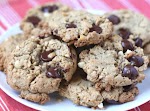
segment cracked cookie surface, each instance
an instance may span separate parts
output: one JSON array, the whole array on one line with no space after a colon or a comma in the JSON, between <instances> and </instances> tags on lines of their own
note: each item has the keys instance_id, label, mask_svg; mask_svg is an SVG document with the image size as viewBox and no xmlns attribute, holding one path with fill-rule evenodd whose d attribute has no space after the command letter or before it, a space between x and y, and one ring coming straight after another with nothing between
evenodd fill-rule
<instances>
[{"instance_id":1,"label":"cracked cookie surface","mask_svg":"<svg viewBox=\"0 0 150 111\"><path fill-rule=\"evenodd\" d=\"M122 39L122 37L116 35L112 37L104 42L103 44L97 45L94 47L87 50L82 51L79 56L80 60L80 63L79 61L78 66L84 70L86 72L87 76L87 80L91 81L91 82L95 83L95 87L99 90L105 89L105 90L109 91L112 87L116 87L125 86L138 83L142 81L145 77L145 74L144 76L143 71L147 69L148 60L147 56L144 55L143 50L142 48L138 47L135 46L134 41L130 40L131 39L125 40L127 39Z\"/></svg>"},{"instance_id":2,"label":"cracked cookie surface","mask_svg":"<svg viewBox=\"0 0 150 111\"><path fill-rule=\"evenodd\" d=\"M44 29L42 29L42 32L40 29L38 25L39 25L40 21L41 21L47 18L47 17L51 18L50 17L53 13L60 12L66 12L71 10L71 8L67 6L56 2L57 3L47 3L41 6L36 7L29 10L23 19L20 26L23 31L27 34L37 35L43 33L41 34L46 33Z\"/></svg>"},{"instance_id":3,"label":"cracked cookie surface","mask_svg":"<svg viewBox=\"0 0 150 111\"><path fill-rule=\"evenodd\" d=\"M112 24L109 20L104 17L96 15L83 11L77 11L73 10L75 11L71 11L63 13L64 12L60 13L60 12L54 14L44 23L45 27L49 27L53 34L60 37L61 39L69 44L73 44L77 47L79 47L91 44L97 44L108 38L112 33Z\"/></svg>"},{"instance_id":4,"label":"cracked cookie surface","mask_svg":"<svg viewBox=\"0 0 150 111\"><path fill-rule=\"evenodd\" d=\"M68 47L65 43L60 41L56 39L51 39L54 37L52 36L44 38L33 37L28 39L18 46L16 48L12 53L10 59L9 57L9 62L7 70L7 81L8 83L12 88L21 92L20 97L27 99L31 101L36 101L42 103L42 104L46 102L46 100L49 100L48 94L57 91L61 81L64 80L69 82L72 77L72 76L76 69L76 59L77 61L76 53L72 47ZM37 100L36 96L38 96L39 100ZM42 99L44 101L41 101L41 97ZM36 100L33 99L36 98Z\"/></svg>"},{"instance_id":5,"label":"cracked cookie surface","mask_svg":"<svg viewBox=\"0 0 150 111\"><path fill-rule=\"evenodd\" d=\"M122 103L128 102L134 100L135 96L138 95L139 92L137 87L133 87L130 89L129 90L129 86L125 88L124 87L120 87L112 89L109 91L97 91L95 88L93 83L89 81L83 79L78 75L82 75L81 74L79 71L77 76L72 78L71 82L68 84L62 85L59 90L59 94L69 99L75 103L75 104L90 107L96 107L100 104L106 102L111 104Z\"/></svg>"},{"instance_id":6,"label":"cracked cookie surface","mask_svg":"<svg viewBox=\"0 0 150 111\"><path fill-rule=\"evenodd\" d=\"M107 18L114 24L114 33L117 34L118 34L125 39L131 38L132 39L137 43L140 43L140 46L144 45L148 42L150 42L150 22L144 15L134 12L130 10L128 10L122 9L124 10L119 10L113 11L109 13L106 13ZM130 36L131 34L135 36Z\"/></svg>"}]
</instances>

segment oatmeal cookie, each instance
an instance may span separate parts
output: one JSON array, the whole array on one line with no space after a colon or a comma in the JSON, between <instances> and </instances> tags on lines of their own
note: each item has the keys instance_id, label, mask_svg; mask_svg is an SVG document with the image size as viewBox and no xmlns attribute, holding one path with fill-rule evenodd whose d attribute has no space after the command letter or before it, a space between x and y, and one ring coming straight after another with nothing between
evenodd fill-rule
<instances>
[{"instance_id":1,"label":"oatmeal cookie","mask_svg":"<svg viewBox=\"0 0 150 111\"><path fill-rule=\"evenodd\" d=\"M97 107L102 103L106 102L111 104L122 103L128 102L134 100L135 96L139 93L138 88L134 86L134 87L131 88L131 86L123 87L119 87L112 89L109 91L101 91L101 92L96 90L93 83L84 79L82 79L80 75L84 74L82 73L84 72L76 72L79 74L76 77L74 76L69 84L62 85L59 90L59 94L69 99L75 103L75 104L90 107Z\"/></svg>"},{"instance_id":2,"label":"oatmeal cookie","mask_svg":"<svg viewBox=\"0 0 150 111\"><path fill-rule=\"evenodd\" d=\"M23 19L21 23L20 28L27 34L31 34L35 35L46 33L44 28L43 30L42 28L42 32L41 30L39 26L38 26L40 22L40 21L45 20L48 16L50 19L50 17L53 13L60 12L66 12L71 10L71 8L65 5L63 5L59 3L55 2L57 3L47 3L41 6L36 7L29 10Z\"/></svg>"},{"instance_id":3,"label":"oatmeal cookie","mask_svg":"<svg viewBox=\"0 0 150 111\"><path fill-rule=\"evenodd\" d=\"M21 34L17 34L10 37L4 41L0 44L0 70L3 71L6 69L4 68L8 66L6 65L7 63L7 59L12 51L13 51L14 48L22 42L27 39L26 35L19 33Z\"/></svg>"},{"instance_id":4,"label":"oatmeal cookie","mask_svg":"<svg viewBox=\"0 0 150 111\"><path fill-rule=\"evenodd\" d=\"M114 32L115 34L119 34L119 35L124 38L122 39L126 39L130 38L134 40L136 44L136 46L142 47L143 46L147 43L150 42L150 22L144 15L134 12L130 10L121 9L123 10L118 10L108 13L106 13L106 17L113 23L114 27ZM130 35L134 35L135 36L130 36Z\"/></svg>"},{"instance_id":5,"label":"oatmeal cookie","mask_svg":"<svg viewBox=\"0 0 150 111\"><path fill-rule=\"evenodd\" d=\"M145 77L143 73L143 71L147 69L147 65L149 61L147 57L147 56L144 55L143 50L142 48L136 46L134 41L133 41L129 39L122 39L122 37L116 35L107 40L102 44L97 45L87 50L82 51L79 56L80 60L78 64L78 66L84 70L87 74L87 80L91 81L91 82L95 83L95 87L99 90L105 89L105 90L109 91L112 87L116 87L125 86L138 83L142 81Z\"/></svg>"},{"instance_id":6,"label":"oatmeal cookie","mask_svg":"<svg viewBox=\"0 0 150 111\"><path fill-rule=\"evenodd\" d=\"M64 12L60 13L60 12L54 14L43 23L46 26L44 27L49 27L53 35L59 36L61 39L69 44L73 44L77 47L79 47L91 44L97 44L104 41L106 39L112 34L112 24L109 20L102 16L94 15L90 13L83 11L76 10L72 11L71 11L63 13Z\"/></svg>"},{"instance_id":7,"label":"oatmeal cookie","mask_svg":"<svg viewBox=\"0 0 150 111\"><path fill-rule=\"evenodd\" d=\"M57 91L62 80L69 81L74 73L76 69L77 63L76 65L77 56L76 58L76 53L72 47L68 47L67 44L56 39L51 39L55 37L51 36L50 36L45 38L33 37L28 39L18 46L15 49L12 53L10 59L9 57L9 62L7 70L7 81L10 86L14 89L21 92L20 97L24 98L28 100L36 102L40 102L42 104L46 102L46 100L49 100L48 94Z\"/></svg>"}]
</instances>

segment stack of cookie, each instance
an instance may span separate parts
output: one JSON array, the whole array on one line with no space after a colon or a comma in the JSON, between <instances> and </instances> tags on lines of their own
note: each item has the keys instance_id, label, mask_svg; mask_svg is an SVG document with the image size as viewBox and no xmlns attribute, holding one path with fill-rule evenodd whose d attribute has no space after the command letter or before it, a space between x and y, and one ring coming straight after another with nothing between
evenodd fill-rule
<instances>
[{"instance_id":1,"label":"stack of cookie","mask_svg":"<svg viewBox=\"0 0 150 111\"><path fill-rule=\"evenodd\" d=\"M14 35L0 45L0 63L1 61L0 69L6 73L8 84L14 89L20 92L20 97L24 99L43 104L50 100L49 94L55 92L59 92L60 95L71 100L76 104L89 107L101 107L102 103L106 102L111 104L122 103L134 100L135 96L139 93L139 91L135 84L141 83L145 77L144 70L146 70L149 61L147 56L144 53L142 48L143 46L147 55L150 39L150 22L142 15L126 10L122 10L111 12L101 16L92 14L87 12L74 10L67 6L65 6L59 3L49 3L29 10L25 17L23 19L20 26L23 32L20 34Z\"/></svg>"}]
</instances>

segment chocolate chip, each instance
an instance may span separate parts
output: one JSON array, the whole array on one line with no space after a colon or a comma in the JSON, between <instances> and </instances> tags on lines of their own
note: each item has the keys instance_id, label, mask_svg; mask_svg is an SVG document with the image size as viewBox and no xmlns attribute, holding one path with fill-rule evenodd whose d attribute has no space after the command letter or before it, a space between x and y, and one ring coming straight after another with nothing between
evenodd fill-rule
<instances>
[{"instance_id":1,"label":"chocolate chip","mask_svg":"<svg viewBox=\"0 0 150 111\"><path fill-rule=\"evenodd\" d=\"M119 24L120 22L120 18L118 16L114 15L110 15L108 18L110 22L111 22L115 25Z\"/></svg>"},{"instance_id":2,"label":"chocolate chip","mask_svg":"<svg viewBox=\"0 0 150 111\"><path fill-rule=\"evenodd\" d=\"M53 32L54 34L58 34L58 30L56 28Z\"/></svg>"},{"instance_id":3,"label":"chocolate chip","mask_svg":"<svg viewBox=\"0 0 150 111\"><path fill-rule=\"evenodd\" d=\"M36 16L31 16L27 18L27 22L31 22L34 26L38 25L38 23L42 20Z\"/></svg>"},{"instance_id":4,"label":"chocolate chip","mask_svg":"<svg viewBox=\"0 0 150 111\"><path fill-rule=\"evenodd\" d=\"M118 104L120 102L113 100L105 99L104 102L111 104Z\"/></svg>"},{"instance_id":5,"label":"chocolate chip","mask_svg":"<svg viewBox=\"0 0 150 111\"><path fill-rule=\"evenodd\" d=\"M57 67L49 67L47 70L46 75L48 78L52 78L50 77L55 78L62 78L61 69L60 69Z\"/></svg>"},{"instance_id":6,"label":"chocolate chip","mask_svg":"<svg viewBox=\"0 0 150 111\"><path fill-rule=\"evenodd\" d=\"M131 62L131 66L132 65L139 67L143 65L144 63L144 61L142 57L138 56L130 56L132 57L128 58L129 62Z\"/></svg>"},{"instance_id":7,"label":"chocolate chip","mask_svg":"<svg viewBox=\"0 0 150 111\"><path fill-rule=\"evenodd\" d=\"M89 32L91 32L95 31L100 34L101 32L102 34L102 28L97 25L93 24L91 28L90 27Z\"/></svg>"},{"instance_id":8,"label":"chocolate chip","mask_svg":"<svg viewBox=\"0 0 150 111\"><path fill-rule=\"evenodd\" d=\"M123 86L124 91L127 92L131 90L134 86L135 85L126 85L128 86Z\"/></svg>"},{"instance_id":9,"label":"chocolate chip","mask_svg":"<svg viewBox=\"0 0 150 111\"><path fill-rule=\"evenodd\" d=\"M126 65L123 70L122 75L123 77L127 77L132 80L137 78L138 76L138 71L133 67L135 66L130 65Z\"/></svg>"},{"instance_id":10,"label":"chocolate chip","mask_svg":"<svg viewBox=\"0 0 150 111\"><path fill-rule=\"evenodd\" d=\"M118 34L124 39L128 39L131 34L131 33L128 29L122 28L121 27L118 31Z\"/></svg>"},{"instance_id":11,"label":"chocolate chip","mask_svg":"<svg viewBox=\"0 0 150 111\"><path fill-rule=\"evenodd\" d=\"M143 40L139 38L136 38L135 41L135 46L140 47L142 47L142 44Z\"/></svg>"},{"instance_id":12,"label":"chocolate chip","mask_svg":"<svg viewBox=\"0 0 150 111\"><path fill-rule=\"evenodd\" d=\"M123 48L123 52L126 52L128 49L132 51L133 50L134 50L133 44L129 41L125 39L121 41L123 42L121 43Z\"/></svg>"},{"instance_id":13,"label":"chocolate chip","mask_svg":"<svg viewBox=\"0 0 150 111\"><path fill-rule=\"evenodd\" d=\"M48 62L52 60L54 58L49 58L48 55L52 52L54 51L52 50L48 51L44 51L41 55L41 60L45 62Z\"/></svg>"},{"instance_id":14,"label":"chocolate chip","mask_svg":"<svg viewBox=\"0 0 150 111\"><path fill-rule=\"evenodd\" d=\"M59 6L53 5L51 6L45 6L41 8L41 11L49 13L51 13L59 8L57 7Z\"/></svg>"},{"instance_id":15,"label":"chocolate chip","mask_svg":"<svg viewBox=\"0 0 150 111\"><path fill-rule=\"evenodd\" d=\"M66 24L66 28L76 28L77 26L72 22L68 24Z\"/></svg>"}]
</instances>

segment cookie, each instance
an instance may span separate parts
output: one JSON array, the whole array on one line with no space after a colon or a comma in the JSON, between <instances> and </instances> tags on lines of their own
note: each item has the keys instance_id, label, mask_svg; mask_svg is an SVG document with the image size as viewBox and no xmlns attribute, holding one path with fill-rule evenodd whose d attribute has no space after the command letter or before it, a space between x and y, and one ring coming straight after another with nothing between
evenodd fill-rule
<instances>
[{"instance_id":1,"label":"cookie","mask_svg":"<svg viewBox=\"0 0 150 111\"><path fill-rule=\"evenodd\" d=\"M121 39L123 38L117 35L114 35L107 40L101 44L94 46L94 47L87 50L83 50L80 54L79 56L80 60L78 64L78 66L84 70L86 72L87 76L87 80L88 80L94 83L97 90L101 90L104 89L108 91L112 89L110 88L116 87L127 86L129 85L138 83L142 81L145 77L143 71L147 69L147 65L149 61L147 57L147 56L144 55L143 50L142 48L136 46L134 41L133 41L129 39Z\"/></svg>"},{"instance_id":2,"label":"cookie","mask_svg":"<svg viewBox=\"0 0 150 111\"><path fill-rule=\"evenodd\" d=\"M112 104L116 104L128 102L134 100L135 97L139 92L137 87L133 87L130 89L126 90L127 88L126 89L122 87L115 88L109 91L105 91L105 90L100 92L96 90L93 83L89 81L83 79L78 75L82 75L81 74L79 71L77 76L72 78L71 82L68 84L62 85L59 90L59 94L69 99L75 103L75 104L90 107L97 107L101 104L105 102Z\"/></svg>"},{"instance_id":3,"label":"cookie","mask_svg":"<svg viewBox=\"0 0 150 111\"><path fill-rule=\"evenodd\" d=\"M42 32L39 27L38 29L38 25L40 22L41 21L48 17L50 18L51 15L56 12L66 12L70 10L71 10L71 8L65 5L63 5L59 3L55 2L57 3L47 3L41 6L36 7L29 10L23 19L21 23L20 27L26 34L30 34L37 35L42 33L46 33L43 28Z\"/></svg>"},{"instance_id":4,"label":"cookie","mask_svg":"<svg viewBox=\"0 0 150 111\"><path fill-rule=\"evenodd\" d=\"M144 54L148 56L150 62L150 60L150 42L144 45L146 46L143 47L144 51ZM150 65L150 64L149 62L149 67Z\"/></svg>"},{"instance_id":5,"label":"cookie","mask_svg":"<svg viewBox=\"0 0 150 111\"><path fill-rule=\"evenodd\" d=\"M131 38L132 39L135 41L136 45L142 47L143 44L143 47L146 43L150 42L150 21L146 17L141 14L134 12L130 10L126 10L124 9L122 10L117 10L106 14L106 17L113 23L114 27L114 33L117 34L118 34L125 39ZM130 36L131 34L135 36Z\"/></svg>"},{"instance_id":6,"label":"cookie","mask_svg":"<svg viewBox=\"0 0 150 111\"><path fill-rule=\"evenodd\" d=\"M12 53L10 59L9 57L9 62L7 70L7 81L10 86L14 89L21 92L20 97L24 98L31 101L38 102L42 104L48 101L45 100L49 100L48 94L57 91L62 80L69 81L74 73L76 69L77 65L76 61L77 61L76 53L72 47L68 47L67 44L56 39L51 39L55 37L51 36L50 36L46 38L31 37L18 46L16 48Z\"/></svg>"},{"instance_id":7,"label":"cookie","mask_svg":"<svg viewBox=\"0 0 150 111\"><path fill-rule=\"evenodd\" d=\"M57 36L61 38L65 43L66 41L69 45L74 43L75 47L79 47L91 44L97 44L104 41L106 39L112 34L112 24L109 20L102 16L94 15L90 13L84 11L74 10L75 11L64 12L66 13L61 12L55 13L51 16L50 15L50 20L48 17L47 20L43 23L47 29L48 26L52 32L52 34Z\"/></svg>"},{"instance_id":8,"label":"cookie","mask_svg":"<svg viewBox=\"0 0 150 111\"><path fill-rule=\"evenodd\" d=\"M38 103L44 104L45 103L48 101L50 101L50 99L48 95L44 93L32 93L27 90L23 91L22 90L20 96L23 100L24 99Z\"/></svg>"},{"instance_id":9,"label":"cookie","mask_svg":"<svg viewBox=\"0 0 150 111\"><path fill-rule=\"evenodd\" d=\"M7 62L7 59L12 51L13 51L13 49L23 41L28 38L26 36L26 35L19 33L21 34L17 34L10 37L4 41L0 44L0 70L3 71L4 71L5 67L7 67L7 64L6 66Z\"/></svg>"}]
</instances>

